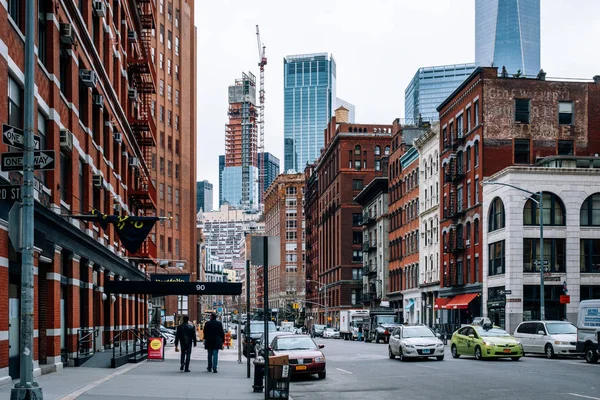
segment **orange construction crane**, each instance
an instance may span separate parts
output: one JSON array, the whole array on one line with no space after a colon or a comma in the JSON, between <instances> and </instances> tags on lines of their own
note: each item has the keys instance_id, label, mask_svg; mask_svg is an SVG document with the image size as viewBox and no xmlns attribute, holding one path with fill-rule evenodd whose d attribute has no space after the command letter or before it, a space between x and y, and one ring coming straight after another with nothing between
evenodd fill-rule
<instances>
[{"instance_id":1,"label":"orange construction crane","mask_svg":"<svg viewBox=\"0 0 600 400\"><path fill-rule=\"evenodd\" d=\"M265 65L267 64L267 60L265 51L266 47L262 43L260 37L259 26L256 24L256 32L259 57L260 76L259 99L260 103L259 110L259 119L257 122L259 125L259 139L258 154L260 164L259 177L259 187L258 191L259 195L259 203L264 203L265 181L265 162L264 131L264 120L265 100L264 79Z\"/></svg>"}]
</instances>

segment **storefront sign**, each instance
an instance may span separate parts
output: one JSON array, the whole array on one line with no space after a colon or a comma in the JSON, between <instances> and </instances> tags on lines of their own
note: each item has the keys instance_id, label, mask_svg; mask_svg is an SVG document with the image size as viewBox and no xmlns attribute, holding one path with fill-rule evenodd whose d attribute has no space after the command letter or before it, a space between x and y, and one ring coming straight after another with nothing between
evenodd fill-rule
<instances>
[{"instance_id":1,"label":"storefront sign","mask_svg":"<svg viewBox=\"0 0 600 400\"><path fill-rule=\"evenodd\" d=\"M507 298L506 301L508 303L519 303L523 300L520 298Z\"/></svg>"},{"instance_id":2,"label":"storefront sign","mask_svg":"<svg viewBox=\"0 0 600 400\"><path fill-rule=\"evenodd\" d=\"M161 338L149 338L148 353L148 359L159 360L163 360L163 350L164 340L161 336Z\"/></svg>"},{"instance_id":3,"label":"storefront sign","mask_svg":"<svg viewBox=\"0 0 600 400\"><path fill-rule=\"evenodd\" d=\"M151 281L154 282L189 282L190 280L190 274L151 274Z\"/></svg>"},{"instance_id":4,"label":"storefront sign","mask_svg":"<svg viewBox=\"0 0 600 400\"><path fill-rule=\"evenodd\" d=\"M559 282L561 281L561 277L559 276L544 276L544 281L551 282Z\"/></svg>"},{"instance_id":5,"label":"storefront sign","mask_svg":"<svg viewBox=\"0 0 600 400\"><path fill-rule=\"evenodd\" d=\"M570 296L568 295L560 295L560 304L569 304L570 302Z\"/></svg>"}]
</instances>

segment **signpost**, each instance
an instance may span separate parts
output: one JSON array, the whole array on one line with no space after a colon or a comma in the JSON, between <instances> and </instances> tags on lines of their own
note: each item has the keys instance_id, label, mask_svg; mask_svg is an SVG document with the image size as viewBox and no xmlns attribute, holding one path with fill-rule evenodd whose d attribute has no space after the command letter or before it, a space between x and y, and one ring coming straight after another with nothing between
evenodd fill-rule
<instances>
[{"instance_id":1,"label":"signpost","mask_svg":"<svg viewBox=\"0 0 600 400\"><path fill-rule=\"evenodd\" d=\"M2 137L3 143L21 150L24 150L25 144L25 136L23 130L6 124L2 124L2 130L3 134ZM34 134L34 150L40 150L41 137Z\"/></svg>"},{"instance_id":2,"label":"signpost","mask_svg":"<svg viewBox=\"0 0 600 400\"><path fill-rule=\"evenodd\" d=\"M24 153L22 152L1 153L1 169L3 172L16 171L22 171L24 163ZM54 150L34 151L34 170L51 170L55 169L55 154Z\"/></svg>"},{"instance_id":3,"label":"signpost","mask_svg":"<svg viewBox=\"0 0 600 400\"><path fill-rule=\"evenodd\" d=\"M149 338L148 353L148 360L159 360L164 361L164 340L162 337L158 338L154 337L155 338Z\"/></svg>"}]
</instances>

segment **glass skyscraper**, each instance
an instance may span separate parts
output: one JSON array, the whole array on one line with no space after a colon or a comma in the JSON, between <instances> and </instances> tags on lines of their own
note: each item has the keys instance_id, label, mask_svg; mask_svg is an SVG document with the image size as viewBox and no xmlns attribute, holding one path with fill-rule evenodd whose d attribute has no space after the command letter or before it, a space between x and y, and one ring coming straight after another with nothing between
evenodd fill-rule
<instances>
[{"instance_id":1,"label":"glass skyscraper","mask_svg":"<svg viewBox=\"0 0 600 400\"><path fill-rule=\"evenodd\" d=\"M259 199L260 203L265 203L262 197L263 195L279 174L280 170L280 160L275 156L268 152L263 153L259 153L258 166L259 174L261 170L263 162L265 166L264 173L263 189L259 194Z\"/></svg>"},{"instance_id":2,"label":"glass skyscraper","mask_svg":"<svg viewBox=\"0 0 600 400\"><path fill-rule=\"evenodd\" d=\"M208 212L213 210L213 185L206 180L197 182L197 188L196 213L201 209L204 211Z\"/></svg>"},{"instance_id":3,"label":"glass skyscraper","mask_svg":"<svg viewBox=\"0 0 600 400\"><path fill-rule=\"evenodd\" d=\"M448 65L432 67L424 67L419 69L405 90L405 114L406 124L416 124L420 116L425 121L434 121L439 119L436 108L475 70L476 66L474 63L464 64Z\"/></svg>"},{"instance_id":4,"label":"glass skyscraper","mask_svg":"<svg viewBox=\"0 0 600 400\"><path fill-rule=\"evenodd\" d=\"M311 54L288 56L284 58L284 172L293 171L303 171L307 163L312 163L319 157L320 151L324 144L324 131L332 115L336 97L336 66L334 58L327 53Z\"/></svg>"},{"instance_id":5,"label":"glass skyscraper","mask_svg":"<svg viewBox=\"0 0 600 400\"><path fill-rule=\"evenodd\" d=\"M475 53L476 63L481 66L496 66L501 71L504 65L508 73L514 74L518 71L527 76L536 76L540 70L540 0L475 0L475 28L476 34Z\"/></svg>"}]
</instances>

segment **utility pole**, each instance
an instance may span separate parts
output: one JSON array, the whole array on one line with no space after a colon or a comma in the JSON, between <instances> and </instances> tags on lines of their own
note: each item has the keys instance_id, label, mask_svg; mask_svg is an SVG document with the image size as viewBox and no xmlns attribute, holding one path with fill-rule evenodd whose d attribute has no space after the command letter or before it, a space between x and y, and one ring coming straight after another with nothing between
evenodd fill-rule
<instances>
[{"instance_id":1,"label":"utility pole","mask_svg":"<svg viewBox=\"0 0 600 400\"><path fill-rule=\"evenodd\" d=\"M11 391L11 400L32 399L38 400L43 399L42 388L34 381L33 372L33 347L34 279L34 171L34 120L35 100L34 89L35 81L34 77L36 60L34 52L36 17L34 0L26 0L25 67L24 76L25 81L24 96L24 136L25 142L23 154L23 185L21 190L23 199L22 212L22 236L21 298L20 311L21 324L20 329L20 380Z\"/></svg>"},{"instance_id":2,"label":"utility pole","mask_svg":"<svg viewBox=\"0 0 600 400\"><path fill-rule=\"evenodd\" d=\"M268 274L269 257L268 252L268 236L263 236L263 256L264 298L264 328L265 370L265 391L264 389L265 400L269 400L270 380L269 357L270 353L269 348L269 328L270 316L268 300L268 293L269 289Z\"/></svg>"}]
</instances>

